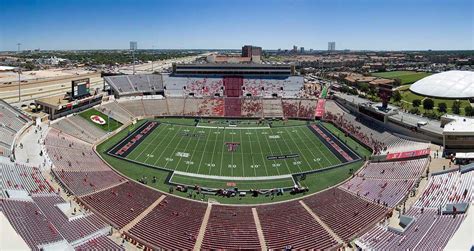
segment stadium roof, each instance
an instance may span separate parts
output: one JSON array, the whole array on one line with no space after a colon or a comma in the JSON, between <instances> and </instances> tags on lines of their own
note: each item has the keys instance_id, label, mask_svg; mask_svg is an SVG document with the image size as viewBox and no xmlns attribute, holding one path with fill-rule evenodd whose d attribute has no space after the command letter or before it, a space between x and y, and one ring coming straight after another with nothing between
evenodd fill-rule
<instances>
[{"instance_id":1,"label":"stadium roof","mask_svg":"<svg viewBox=\"0 0 474 251\"><path fill-rule=\"evenodd\" d=\"M410 90L415 93L425 96L436 97L440 98L461 99L470 98L474 97L474 72L470 71L448 71L429 76L422 79L418 81L411 85Z\"/></svg>"}]
</instances>

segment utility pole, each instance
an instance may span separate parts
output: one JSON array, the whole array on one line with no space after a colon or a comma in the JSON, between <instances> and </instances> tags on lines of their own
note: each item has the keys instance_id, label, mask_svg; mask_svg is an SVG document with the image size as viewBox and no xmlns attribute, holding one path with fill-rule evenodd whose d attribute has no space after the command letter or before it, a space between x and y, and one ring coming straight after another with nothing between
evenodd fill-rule
<instances>
[{"instance_id":1,"label":"utility pole","mask_svg":"<svg viewBox=\"0 0 474 251\"><path fill-rule=\"evenodd\" d=\"M21 67L19 67L17 71L18 73L18 102L21 102Z\"/></svg>"}]
</instances>

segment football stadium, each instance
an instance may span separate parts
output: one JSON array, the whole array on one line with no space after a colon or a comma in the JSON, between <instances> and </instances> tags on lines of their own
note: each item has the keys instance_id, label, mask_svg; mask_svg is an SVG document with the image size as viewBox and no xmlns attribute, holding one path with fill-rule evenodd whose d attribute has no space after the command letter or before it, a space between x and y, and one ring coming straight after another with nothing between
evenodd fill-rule
<instances>
[{"instance_id":1,"label":"football stadium","mask_svg":"<svg viewBox=\"0 0 474 251\"><path fill-rule=\"evenodd\" d=\"M439 147L427 140L400 133L387 123L385 127L378 122L393 119L391 109L373 110L377 105L358 104L356 100L328 94L327 86L309 88L290 64L247 64L206 63L202 64L174 64L172 73L104 76L104 94L91 93L87 79L71 82L71 91L67 96L38 99L37 104L48 115L44 123L2 101L1 105L2 131L1 146L1 181L2 220L8 233L17 233L25 248L40 250L94 249L119 250L124 248L154 250L167 249L338 249L352 247L367 249L416 249L427 250L445 248L459 229L468 229L473 217L468 214L473 197L474 165L458 165L440 168L437 162ZM39 156L30 156L32 151L40 152ZM16 161L26 157L26 164Z\"/></svg>"}]
</instances>

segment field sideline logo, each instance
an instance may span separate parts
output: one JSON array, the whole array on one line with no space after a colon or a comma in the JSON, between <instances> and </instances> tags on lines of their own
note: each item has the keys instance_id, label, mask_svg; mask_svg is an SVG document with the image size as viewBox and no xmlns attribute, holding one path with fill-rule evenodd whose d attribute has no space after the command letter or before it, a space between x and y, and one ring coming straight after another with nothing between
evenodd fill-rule
<instances>
[{"instance_id":1,"label":"field sideline logo","mask_svg":"<svg viewBox=\"0 0 474 251\"><path fill-rule=\"evenodd\" d=\"M97 115L92 115L91 117L90 115L90 120L95 123L101 125L105 125L106 123L106 122L101 116Z\"/></svg>"}]
</instances>

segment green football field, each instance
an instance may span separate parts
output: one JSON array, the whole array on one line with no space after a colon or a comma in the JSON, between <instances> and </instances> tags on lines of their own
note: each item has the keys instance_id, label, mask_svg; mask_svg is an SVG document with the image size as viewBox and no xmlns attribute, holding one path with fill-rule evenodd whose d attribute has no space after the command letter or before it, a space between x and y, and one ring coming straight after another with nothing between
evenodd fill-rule
<instances>
[{"instance_id":1,"label":"green football field","mask_svg":"<svg viewBox=\"0 0 474 251\"><path fill-rule=\"evenodd\" d=\"M202 128L193 126L162 123L149 134L137 147L126 156L127 159L157 167L190 173L215 176L250 177L285 175L313 170L342 163L306 126L295 126L272 128L247 129L241 128L229 129ZM274 160L269 160L268 157L275 156L289 156L295 154L299 157Z\"/></svg>"},{"instance_id":2,"label":"green football field","mask_svg":"<svg viewBox=\"0 0 474 251\"><path fill-rule=\"evenodd\" d=\"M384 72L372 73L373 77L374 76L393 79L400 79L401 83L401 85L410 84L430 75L432 74L430 73L425 72L405 71L392 71L390 72Z\"/></svg>"}]
</instances>

